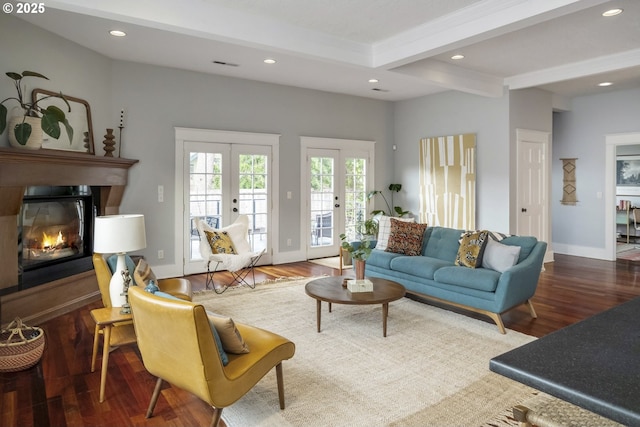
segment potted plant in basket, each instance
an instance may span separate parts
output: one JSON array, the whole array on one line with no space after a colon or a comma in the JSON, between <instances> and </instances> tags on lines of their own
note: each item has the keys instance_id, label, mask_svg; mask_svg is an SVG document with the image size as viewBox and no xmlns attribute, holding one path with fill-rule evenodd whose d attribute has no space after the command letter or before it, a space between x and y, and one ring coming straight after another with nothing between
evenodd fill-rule
<instances>
[{"instance_id":1,"label":"potted plant in basket","mask_svg":"<svg viewBox=\"0 0 640 427\"><path fill-rule=\"evenodd\" d=\"M364 279L365 264L367 259L370 255L372 250L370 238L365 238L358 241L349 242L345 233L339 235L342 241L341 248L349 253L353 261L356 277L356 279Z\"/></svg>"},{"instance_id":2,"label":"potted plant in basket","mask_svg":"<svg viewBox=\"0 0 640 427\"><path fill-rule=\"evenodd\" d=\"M42 143L42 132L56 139L60 138L61 130L60 123L64 126L70 141L73 141L73 130L62 110L54 105L50 105L45 108L38 104L44 100L55 95L46 96L30 102L26 96L26 88L22 86L22 79L26 77L49 79L45 76L37 72L27 71L21 73L7 72L7 76L13 79L17 92L17 97L9 97L0 102L0 134L2 134L7 126L8 108L3 104L10 100L16 100L22 110L22 114L11 118L8 123L9 131L9 140L12 146L35 149L40 148ZM70 105L61 92L57 97L61 98L68 107L68 113L71 109Z\"/></svg>"}]
</instances>

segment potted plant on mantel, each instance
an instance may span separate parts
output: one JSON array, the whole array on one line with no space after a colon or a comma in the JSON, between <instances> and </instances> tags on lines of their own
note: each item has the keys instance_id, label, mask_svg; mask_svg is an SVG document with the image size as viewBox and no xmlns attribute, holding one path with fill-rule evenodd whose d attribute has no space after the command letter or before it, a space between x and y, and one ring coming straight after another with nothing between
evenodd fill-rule
<instances>
[{"instance_id":1,"label":"potted plant on mantel","mask_svg":"<svg viewBox=\"0 0 640 427\"><path fill-rule=\"evenodd\" d=\"M345 250L350 254L353 261L356 279L360 280L365 278L364 277L366 261L372 250L370 238L364 238L358 241L348 242L347 237L344 233L339 235L342 241L341 248Z\"/></svg>"},{"instance_id":2,"label":"potted plant on mantel","mask_svg":"<svg viewBox=\"0 0 640 427\"><path fill-rule=\"evenodd\" d=\"M15 147L33 149L39 149L42 145L42 136L43 132L55 139L59 139L61 132L60 124L64 124L70 143L73 139L73 130L62 110L54 105L50 105L44 108L37 104L53 96L60 97L66 104L70 113L71 108L69 103L61 92L57 95L50 95L31 102L25 96L26 88L21 85L23 77L34 77L49 80L46 76L36 72L28 71L23 71L22 74L13 72L6 72L7 76L13 79L17 92L17 97L9 97L0 102L0 134L2 134L7 126L8 108L3 104L11 99L17 101L23 114L12 117L8 123L10 144Z\"/></svg>"}]
</instances>

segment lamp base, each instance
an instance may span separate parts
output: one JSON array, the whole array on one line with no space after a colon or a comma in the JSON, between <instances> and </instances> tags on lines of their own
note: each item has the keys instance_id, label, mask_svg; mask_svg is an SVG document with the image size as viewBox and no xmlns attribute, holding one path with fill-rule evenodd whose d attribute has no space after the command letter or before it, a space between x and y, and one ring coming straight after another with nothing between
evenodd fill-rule
<instances>
[{"instance_id":1,"label":"lamp base","mask_svg":"<svg viewBox=\"0 0 640 427\"><path fill-rule=\"evenodd\" d=\"M113 275L110 281L109 290L110 298L112 307L121 307L127 302L123 294L124 284L124 279L122 273L126 269L125 256L124 252L117 254L117 261L115 270Z\"/></svg>"}]
</instances>

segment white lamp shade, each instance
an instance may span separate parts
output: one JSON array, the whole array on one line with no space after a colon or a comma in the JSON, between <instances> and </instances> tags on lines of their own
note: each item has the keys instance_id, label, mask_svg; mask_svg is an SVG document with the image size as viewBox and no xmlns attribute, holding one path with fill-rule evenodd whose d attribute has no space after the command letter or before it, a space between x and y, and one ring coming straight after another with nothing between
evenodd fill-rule
<instances>
[{"instance_id":1,"label":"white lamp shade","mask_svg":"<svg viewBox=\"0 0 640 427\"><path fill-rule=\"evenodd\" d=\"M123 253L130 252L146 248L146 238L144 216L140 214L128 214L124 215L116 215L100 216L95 218L94 245L94 252L105 254L114 253Z\"/></svg>"}]
</instances>

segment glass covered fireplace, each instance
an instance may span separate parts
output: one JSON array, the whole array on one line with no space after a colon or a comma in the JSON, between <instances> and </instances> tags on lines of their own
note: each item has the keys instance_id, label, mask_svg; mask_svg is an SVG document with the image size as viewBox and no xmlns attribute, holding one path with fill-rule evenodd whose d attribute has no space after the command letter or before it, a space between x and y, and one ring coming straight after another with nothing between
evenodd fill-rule
<instances>
[{"instance_id":1,"label":"glass covered fireplace","mask_svg":"<svg viewBox=\"0 0 640 427\"><path fill-rule=\"evenodd\" d=\"M28 187L24 196L18 226L18 241L20 288L25 289L91 269L92 228L96 209L90 186L40 187Z\"/></svg>"}]
</instances>

